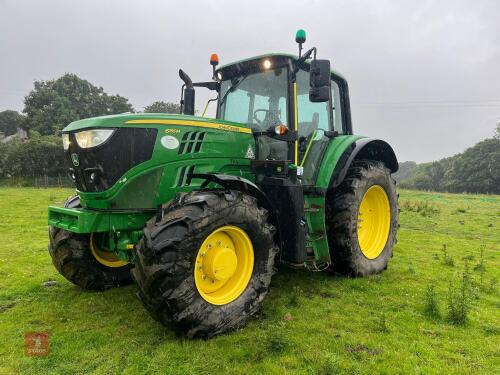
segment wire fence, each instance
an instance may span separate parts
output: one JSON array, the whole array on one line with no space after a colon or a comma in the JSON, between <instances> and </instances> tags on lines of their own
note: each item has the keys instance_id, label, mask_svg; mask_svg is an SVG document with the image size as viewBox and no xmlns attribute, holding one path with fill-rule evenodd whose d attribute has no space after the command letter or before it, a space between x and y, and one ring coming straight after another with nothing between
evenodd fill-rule
<instances>
[{"instance_id":1,"label":"wire fence","mask_svg":"<svg viewBox=\"0 0 500 375\"><path fill-rule=\"evenodd\" d=\"M74 187L74 184L70 177L66 175L49 176L47 175L32 175L34 176L16 177L6 178L0 179L0 187L34 187L38 188L63 187Z\"/></svg>"}]
</instances>

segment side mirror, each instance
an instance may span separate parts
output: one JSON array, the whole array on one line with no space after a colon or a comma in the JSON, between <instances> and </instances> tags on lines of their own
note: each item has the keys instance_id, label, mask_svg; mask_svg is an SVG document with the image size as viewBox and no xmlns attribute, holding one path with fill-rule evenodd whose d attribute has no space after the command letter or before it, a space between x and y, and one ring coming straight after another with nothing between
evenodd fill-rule
<instances>
[{"instance_id":1,"label":"side mirror","mask_svg":"<svg viewBox=\"0 0 500 375\"><path fill-rule=\"evenodd\" d=\"M331 85L330 60L312 60L310 67L310 85L309 100L312 102L326 102L330 99Z\"/></svg>"},{"instance_id":2,"label":"side mirror","mask_svg":"<svg viewBox=\"0 0 500 375\"><path fill-rule=\"evenodd\" d=\"M183 103L183 114L188 115L194 115L195 111L195 89L192 87L185 87L184 92Z\"/></svg>"}]
</instances>

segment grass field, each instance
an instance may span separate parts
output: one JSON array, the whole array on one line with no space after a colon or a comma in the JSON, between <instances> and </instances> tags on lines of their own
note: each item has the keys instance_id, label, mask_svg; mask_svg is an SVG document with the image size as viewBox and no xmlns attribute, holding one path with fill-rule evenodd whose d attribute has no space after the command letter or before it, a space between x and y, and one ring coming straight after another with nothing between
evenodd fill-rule
<instances>
[{"instance_id":1,"label":"grass field","mask_svg":"<svg viewBox=\"0 0 500 375\"><path fill-rule=\"evenodd\" d=\"M74 374L79 373L126 374L151 373L174 374L276 374L289 373L312 374L356 373L365 374L395 373L408 374L478 374L500 373L500 302L497 281L500 276L500 196L458 195L402 191L399 241L387 272L360 280L282 268L273 280L271 291L258 315L243 330L207 341L182 339L152 320L135 297L133 286L100 293L83 291L63 279L52 266L47 249L46 211L49 204L59 204L72 193L69 189L0 188L0 374ZM458 288L462 282L466 262L471 296L466 302L472 304L466 324L454 324L448 317L449 287ZM28 357L24 355L24 333L31 332L50 332L50 355L46 357ZM426 304L436 303L441 314L426 312ZM55 286L42 286L47 280L56 280ZM429 286L435 286L435 296L429 296ZM460 298L453 298L454 304L460 304Z\"/></svg>"}]
</instances>

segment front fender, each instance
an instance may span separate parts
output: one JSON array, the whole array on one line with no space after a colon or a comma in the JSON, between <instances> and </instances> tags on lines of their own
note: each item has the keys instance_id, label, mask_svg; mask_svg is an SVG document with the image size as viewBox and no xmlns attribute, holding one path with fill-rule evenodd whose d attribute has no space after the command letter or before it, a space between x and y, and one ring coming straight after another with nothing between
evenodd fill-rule
<instances>
[{"instance_id":1,"label":"front fender","mask_svg":"<svg viewBox=\"0 0 500 375\"><path fill-rule=\"evenodd\" d=\"M269 215L269 219L276 229L280 245L282 237L281 229L282 231L275 207L267 195L254 183L244 178L238 176L222 174L212 173L201 174L201 173L188 174L188 182L192 179L202 179L206 181L201 185L201 189L206 188L210 183L214 183L226 189L240 191L256 198L259 205L267 210Z\"/></svg>"},{"instance_id":2,"label":"front fender","mask_svg":"<svg viewBox=\"0 0 500 375\"><path fill-rule=\"evenodd\" d=\"M188 174L188 183L192 179L202 179L206 181L201 186L202 189L206 188L210 182L215 183L227 189L231 189L241 191L255 197L260 205L272 213L273 212L272 203L264 192L256 185L252 182L244 178L238 176L222 174L212 173L201 174L201 173Z\"/></svg>"}]
</instances>

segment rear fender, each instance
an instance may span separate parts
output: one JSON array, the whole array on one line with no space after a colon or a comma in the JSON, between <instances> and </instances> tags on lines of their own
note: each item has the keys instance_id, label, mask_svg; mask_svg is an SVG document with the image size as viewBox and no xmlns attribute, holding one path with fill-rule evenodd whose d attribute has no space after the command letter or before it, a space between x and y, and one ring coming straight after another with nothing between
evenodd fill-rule
<instances>
[{"instance_id":1,"label":"rear fender","mask_svg":"<svg viewBox=\"0 0 500 375\"><path fill-rule=\"evenodd\" d=\"M322 166L318 182L318 186L326 188L334 188L340 185L343 181L350 167L355 160L372 160L382 162L393 173L398 170L398 162L395 154L391 146L383 140L367 138L355 139L344 149L339 157L335 161L326 163ZM331 153L337 153L338 149L334 148L332 151L328 150ZM329 157L326 154L324 161Z\"/></svg>"}]
</instances>

